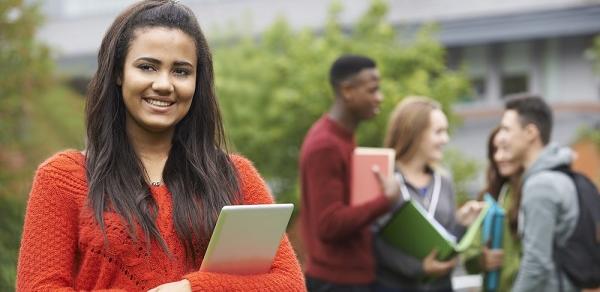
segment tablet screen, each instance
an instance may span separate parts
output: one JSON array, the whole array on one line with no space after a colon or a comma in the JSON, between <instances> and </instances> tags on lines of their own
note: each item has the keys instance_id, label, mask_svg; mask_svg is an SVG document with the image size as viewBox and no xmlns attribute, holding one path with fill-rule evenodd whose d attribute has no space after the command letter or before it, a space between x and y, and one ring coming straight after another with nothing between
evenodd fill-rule
<instances>
[{"instance_id":1,"label":"tablet screen","mask_svg":"<svg viewBox=\"0 0 600 292\"><path fill-rule=\"evenodd\" d=\"M244 275L268 273L289 221L293 208L293 204L264 204L262 205L244 205L226 206L222 208L199 271Z\"/></svg>"}]
</instances>

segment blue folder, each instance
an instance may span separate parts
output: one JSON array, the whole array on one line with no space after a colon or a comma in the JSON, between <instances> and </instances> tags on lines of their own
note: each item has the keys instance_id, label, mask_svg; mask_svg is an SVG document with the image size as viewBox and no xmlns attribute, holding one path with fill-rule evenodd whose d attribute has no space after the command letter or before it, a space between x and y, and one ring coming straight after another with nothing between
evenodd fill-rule
<instances>
[{"instance_id":1,"label":"blue folder","mask_svg":"<svg viewBox=\"0 0 600 292\"><path fill-rule=\"evenodd\" d=\"M503 233L503 226L505 214L504 210L490 194L486 194L484 199L490 206L489 210L482 224L482 244L487 246L491 249L502 249ZM500 269L488 272L484 275L486 279L485 284L484 291L497 291L499 285Z\"/></svg>"}]
</instances>

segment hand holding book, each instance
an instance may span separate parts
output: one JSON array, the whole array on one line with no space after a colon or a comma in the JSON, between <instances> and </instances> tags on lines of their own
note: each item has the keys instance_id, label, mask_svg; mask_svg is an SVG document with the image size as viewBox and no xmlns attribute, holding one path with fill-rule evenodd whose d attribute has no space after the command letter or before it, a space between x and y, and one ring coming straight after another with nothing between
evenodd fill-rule
<instances>
[{"instance_id":1,"label":"hand holding book","mask_svg":"<svg viewBox=\"0 0 600 292\"><path fill-rule=\"evenodd\" d=\"M383 195L387 196L391 201L395 201L397 196L393 188L398 187L392 182L394 175L394 163L395 153L394 149L386 148L379 148L359 147L354 150L352 158L351 191L351 197L350 204L354 206L363 204L374 200Z\"/></svg>"},{"instance_id":2,"label":"hand holding book","mask_svg":"<svg viewBox=\"0 0 600 292\"><path fill-rule=\"evenodd\" d=\"M384 177L380 170L379 166L375 165L371 168L373 172L376 177L383 194L391 201L393 202L397 201L400 196L400 187L398 183L393 174L391 174L386 177Z\"/></svg>"},{"instance_id":3,"label":"hand holding book","mask_svg":"<svg viewBox=\"0 0 600 292\"><path fill-rule=\"evenodd\" d=\"M482 262L482 266L485 271L494 271L499 269L503 264L503 250L501 249L490 249L486 246L484 246L482 252L482 257L481 255Z\"/></svg>"},{"instance_id":4,"label":"hand holding book","mask_svg":"<svg viewBox=\"0 0 600 292\"><path fill-rule=\"evenodd\" d=\"M423 270L428 276L435 277L439 277L444 276L450 273L456 265L458 261L457 257L454 257L449 260L445 261L440 261L436 259L438 255L437 250L433 249L423 260Z\"/></svg>"}]
</instances>

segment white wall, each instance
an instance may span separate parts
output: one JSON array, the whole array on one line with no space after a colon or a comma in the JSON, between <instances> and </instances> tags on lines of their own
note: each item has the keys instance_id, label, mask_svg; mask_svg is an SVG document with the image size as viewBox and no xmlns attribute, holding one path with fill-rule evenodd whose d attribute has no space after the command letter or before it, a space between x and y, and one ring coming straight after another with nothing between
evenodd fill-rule
<instances>
[{"instance_id":1,"label":"white wall","mask_svg":"<svg viewBox=\"0 0 600 292\"><path fill-rule=\"evenodd\" d=\"M593 3L600 1L596 0L504 0L500 1L496 0L421 0L417 1L413 0L391 0L391 12L394 20L408 20L415 21L439 19L451 19L463 17L487 15L488 14L500 14L518 11L523 12L529 10L559 8Z\"/></svg>"},{"instance_id":2,"label":"white wall","mask_svg":"<svg viewBox=\"0 0 600 292\"><path fill-rule=\"evenodd\" d=\"M559 56L559 64L558 69L560 73L559 92L558 100L565 101L577 100L600 101L597 78L593 71L592 63L584 58L584 51L591 46L591 38L572 37L560 40L559 47L560 51Z\"/></svg>"}]
</instances>

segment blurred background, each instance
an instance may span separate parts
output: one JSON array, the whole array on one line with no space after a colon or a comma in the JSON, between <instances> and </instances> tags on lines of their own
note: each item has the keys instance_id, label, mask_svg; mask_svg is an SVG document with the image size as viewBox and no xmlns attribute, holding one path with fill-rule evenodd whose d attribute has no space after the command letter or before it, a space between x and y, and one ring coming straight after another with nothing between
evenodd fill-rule
<instances>
[{"instance_id":1,"label":"blurred background","mask_svg":"<svg viewBox=\"0 0 600 292\"><path fill-rule=\"evenodd\" d=\"M217 90L231 149L250 158L268 182L277 201L298 203L297 159L302 140L310 125L328 109L333 96L328 84L328 69L333 60L343 52L366 54L376 59L383 78L382 87L385 97L380 116L359 127L358 145L381 146L389 111L405 95L427 95L439 100L450 118L452 133L445 160L456 184L460 203L476 194L483 185L483 175L486 165L486 141L490 130L500 122L504 95L526 91L539 94L549 101L555 112L554 141L571 146L580 154L574 166L600 184L600 19L600 1L596 0L432 0L420 1L398 0L293 1L259 0L181 0L193 10L210 42L215 64ZM25 205L36 167L54 152L67 148L84 149L83 105L86 86L95 70L97 50L104 33L119 12L133 0L47 0L43 1L0 0L0 291L14 291L15 266ZM297 237L296 226L293 222L288 231L302 260L302 247Z\"/></svg>"}]
</instances>

